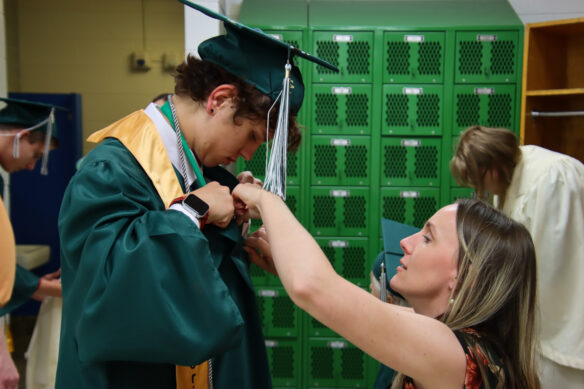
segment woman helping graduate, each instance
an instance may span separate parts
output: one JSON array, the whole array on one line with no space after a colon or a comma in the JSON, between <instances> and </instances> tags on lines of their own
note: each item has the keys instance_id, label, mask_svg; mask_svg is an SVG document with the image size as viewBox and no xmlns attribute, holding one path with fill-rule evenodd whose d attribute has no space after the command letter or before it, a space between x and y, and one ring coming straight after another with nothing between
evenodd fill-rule
<instances>
[{"instance_id":1,"label":"woman helping graduate","mask_svg":"<svg viewBox=\"0 0 584 389\"><path fill-rule=\"evenodd\" d=\"M441 209L432 216L421 231L400 241L404 255L389 286L407 300L411 308L386 303L336 274L324 253L306 230L302 227L279 197L250 184L240 184L233 191L233 197L246 204L250 216L262 219L266 231L259 230L248 239L246 248L252 261L267 270L277 273L292 300L316 319L382 363L399 372L391 388L497 388L536 389L540 387L535 368L536 267L533 243L526 229L486 204L475 200L463 200Z\"/></svg>"},{"instance_id":2,"label":"woman helping graduate","mask_svg":"<svg viewBox=\"0 0 584 389\"><path fill-rule=\"evenodd\" d=\"M199 46L200 59L189 56L175 71L175 92L161 108L154 103L91 135L88 141L100 143L85 158L65 193L59 219L62 252L63 316L57 388L271 388L270 375L255 295L248 271L249 261L243 249L242 222L230 192L240 181L218 165L227 164L241 157L249 160L260 145L275 134L278 109L277 97L282 89L286 63L291 61L295 48L187 1L182 2L224 22L227 34L209 39ZM294 118L302 102L304 92L300 70L292 65L286 76L293 85L289 95L288 146L295 147L301 138Z\"/></svg>"}]
</instances>

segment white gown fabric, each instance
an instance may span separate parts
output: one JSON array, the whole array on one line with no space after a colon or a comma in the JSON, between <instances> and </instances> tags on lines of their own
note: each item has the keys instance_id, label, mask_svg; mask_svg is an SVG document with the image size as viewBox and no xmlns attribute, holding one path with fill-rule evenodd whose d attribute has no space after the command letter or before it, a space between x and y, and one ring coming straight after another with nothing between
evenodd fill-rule
<instances>
[{"instance_id":1,"label":"white gown fabric","mask_svg":"<svg viewBox=\"0 0 584 389\"><path fill-rule=\"evenodd\" d=\"M584 379L584 172L584 164L574 158L536 146L521 146L522 159L515 170L507 192L503 209L504 213L525 225L531 234L536 248L538 277L539 308L541 313L540 328L541 351L544 357L560 365L580 370Z\"/></svg>"}]
</instances>

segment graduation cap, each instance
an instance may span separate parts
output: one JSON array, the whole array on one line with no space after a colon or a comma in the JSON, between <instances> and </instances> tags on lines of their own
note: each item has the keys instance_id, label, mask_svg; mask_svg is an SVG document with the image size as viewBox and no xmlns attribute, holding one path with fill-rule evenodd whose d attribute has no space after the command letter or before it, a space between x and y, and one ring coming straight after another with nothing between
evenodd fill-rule
<instances>
[{"instance_id":1,"label":"graduation cap","mask_svg":"<svg viewBox=\"0 0 584 389\"><path fill-rule=\"evenodd\" d=\"M290 110L295 116L301 107L304 95L304 86L300 70L292 60L295 55L337 72L337 68L321 59L264 33L259 29L252 28L202 6L186 0L178 1L213 18L223 22L227 34L210 38L199 45L198 52L202 59L216 64L232 74L239 77L273 99L280 104L276 129L271 149L271 156L266 158L266 171L264 188L277 194L285 199L287 138L288 134L288 117Z\"/></svg>"},{"instance_id":2,"label":"graduation cap","mask_svg":"<svg viewBox=\"0 0 584 389\"><path fill-rule=\"evenodd\" d=\"M386 283L388 292L403 299L403 296L393 290L389 286L389 282L396 273L398 265L400 267L400 260L404 254L400 244L401 240L420 231L419 228L397 222L389 219L381 218L383 240L384 250L378 255L372 267L372 271L377 280L381 278L382 268L382 264L385 275L385 279L380 280L380 284Z\"/></svg>"},{"instance_id":3,"label":"graduation cap","mask_svg":"<svg viewBox=\"0 0 584 389\"><path fill-rule=\"evenodd\" d=\"M41 171L41 174L46 175L48 171L47 169L48 157L50 150L50 146L52 139L57 139L54 115L55 109L66 110L68 109L58 106L25 100L0 97L0 101L5 103L4 107L0 109L0 123L10 125L21 126L22 130L15 135L13 150L14 159L19 157L19 151L20 135L23 130L33 131L39 131L46 134Z\"/></svg>"}]
</instances>

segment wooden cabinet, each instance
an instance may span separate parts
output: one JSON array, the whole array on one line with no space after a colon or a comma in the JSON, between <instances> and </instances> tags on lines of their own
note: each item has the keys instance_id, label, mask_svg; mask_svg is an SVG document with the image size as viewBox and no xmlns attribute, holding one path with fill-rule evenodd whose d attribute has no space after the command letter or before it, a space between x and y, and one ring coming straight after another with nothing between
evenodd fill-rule
<instances>
[{"instance_id":1,"label":"wooden cabinet","mask_svg":"<svg viewBox=\"0 0 584 389\"><path fill-rule=\"evenodd\" d=\"M527 24L525 32L525 44L523 69L522 112L520 133L523 144L534 144L572 156L584 162L584 18Z\"/></svg>"}]
</instances>

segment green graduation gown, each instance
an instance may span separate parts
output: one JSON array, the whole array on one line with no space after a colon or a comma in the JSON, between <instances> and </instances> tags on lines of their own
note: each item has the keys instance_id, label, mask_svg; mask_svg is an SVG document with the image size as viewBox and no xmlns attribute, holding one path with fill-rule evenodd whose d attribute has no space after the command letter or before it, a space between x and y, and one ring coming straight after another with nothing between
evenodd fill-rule
<instances>
[{"instance_id":1,"label":"green graduation gown","mask_svg":"<svg viewBox=\"0 0 584 389\"><path fill-rule=\"evenodd\" d=\"M66 190L59 216L63 294L63 316L56 388L175 388L175 365L197 365L212 357L214 389L247 388L251 389L272 388L258 310L248 270L249 263L242 249L241 229L233 222L226 230L208 224L201 232L182 212L168 210L167 183L178 178L175 171L160 169L157 161L169 159L156 136L143 137L141 132L155 131L156 127L139 111L115 123L125 132L132 131L132 137L142 137L138 142L155 143L142 148L153 152L136 156L119 139L107 138L89 153ZM238 180L222 168L205 168L207 178L234 187Z\"/></svg>"},{"instance_id":2,"label":"green graduation gown","mask_svg":"<svg viewBox=\"0 0 584 389\"><path fill-rule=\"evenodd\" d=\"M12 291L10 299L0 310L0 316L6 315L25 303L29 300L38 288L40 280L38 276L17 264L16 263L15 273L15 277ZM0 176L0 198L3 194L4 188L4 181Z\"/></svg>"},{"instance_id":3,"label":"green graduation gown","mask_svg":"<svg viewBox=\"0 0 584 389\"><path fill-rule=\"evenodd\" d=\"M17 264L16 267L15 278L11 298L0 310L0 316L2 316L10 313L28 301L39 287L40 278L33 273Z\"/></svg>"}]
</instances>

